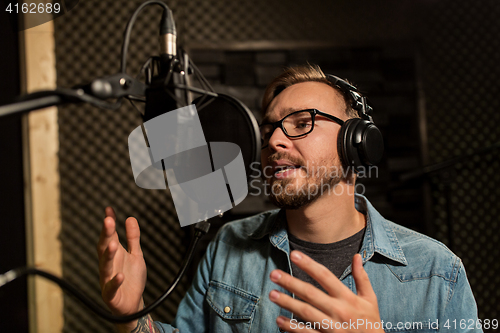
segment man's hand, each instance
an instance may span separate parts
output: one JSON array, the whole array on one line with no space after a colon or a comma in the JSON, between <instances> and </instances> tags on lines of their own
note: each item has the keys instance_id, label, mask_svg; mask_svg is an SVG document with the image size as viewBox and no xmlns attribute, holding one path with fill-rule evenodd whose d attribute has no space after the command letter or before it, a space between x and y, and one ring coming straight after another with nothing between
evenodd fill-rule
<instances>
[{"instance_id":1,"label":"man's hand","mask_svg":"<svg viewBox=\"0 0 500 333\"><path fill-rule=\"evenodd\" d=\"M330 270L298 251L292 251L291 256L292 261L301 269L313 278L323 287L327 294L310 284L293 277L280 270L275 270L270 274L271 280L294 294L303 301L298 300L276 290L271 291L269 296L271 301L288 310L305 322L310 322L312 326L317 323L316 329L310 329L305 325L281 316L277 318L277 323L280 328L288 332L384 332L382 328L376 296L373 290L367 274L363 267L361 257L358 253L353 257L352 272L356 285L357 295L342 283ZM363 319L363 325L348 325L352 323L360 323Z\"/></svg>"},{"instance_id":2,"label":"man's hand","mask_svg":"<svg viewBox=\"0 0 500 333\"><path fill-rule=\"evenodd\" d=\"M126 220L126 234L128 251L120 244L116 230L116 217L112 207L107 207L103 226L97 248L99 260L99 266L100 282L103 300L115 315L126 315L134 313L143 308L142 294L144 290L146 281L146 266L140 244L140 232L138 223L136 219L131 217ZM118 328L121 330L130 332L137 325L137 321Z\"/></svg>"}]
</instances>

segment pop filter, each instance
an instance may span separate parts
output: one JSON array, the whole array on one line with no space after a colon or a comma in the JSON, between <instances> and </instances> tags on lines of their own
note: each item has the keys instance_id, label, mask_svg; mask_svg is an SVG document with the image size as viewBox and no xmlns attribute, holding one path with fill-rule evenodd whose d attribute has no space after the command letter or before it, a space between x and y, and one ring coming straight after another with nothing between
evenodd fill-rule
<instances>
[{"instance_id":1,"label":"pop filter","mask_svg":"<svg viewBox=\"0 0 500 333\"><path fill-rule=\"evenodd\" d=\"M252 163L256 162L260 163L261 143L260 132L258 124L252 112L240 101L233 97L219 93L217 97L211 97L203 96L198 98L193 101L197 108L200 121L207 142L230 142L238 145L241 150L245 167L248 182L253 174L257 169L255 163L252 168Z\"/></svg>"}]
</instances>

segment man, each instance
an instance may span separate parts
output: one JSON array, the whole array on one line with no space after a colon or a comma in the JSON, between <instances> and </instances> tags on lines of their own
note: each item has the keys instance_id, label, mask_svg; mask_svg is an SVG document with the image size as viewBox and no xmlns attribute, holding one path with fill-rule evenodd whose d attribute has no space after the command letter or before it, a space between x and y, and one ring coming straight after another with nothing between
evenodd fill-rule
<instances>
[{"instance_id":1,"label":"man","mask_svg":"<svg viewBox=\"0 0 500 333\"><path fill-rule=\"evenodd\" d=\"M342 124L357 115L350 97L315 66L291 68L273 81L266 90L263 102L264 119L261 128L263 143L261 161L264 178L271 192L270 199L281 209L224 225L210 244L190 288L178 309L173 325L153 323L149 316L117 328L121 332L172 332L175 327L184 332L354 332L415 331L473 331L478 324L476 306L461 260L439 242L385 220L363 196L353 194L356 175L339 156L337 141ZM130 218L126 220L128 252L118 243L113 210L108 207L98 247L103 298L114 314L131 314L143 308L142 295L146 279L146 269L139 243L139 229L136 219Z\"/></svg>"}]
</instances>

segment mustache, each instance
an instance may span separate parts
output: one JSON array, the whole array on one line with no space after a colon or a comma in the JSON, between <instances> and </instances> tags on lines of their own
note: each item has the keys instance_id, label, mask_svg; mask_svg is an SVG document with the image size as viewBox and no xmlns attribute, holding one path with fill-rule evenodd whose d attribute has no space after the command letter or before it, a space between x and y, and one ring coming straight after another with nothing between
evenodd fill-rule
<instances>
[{"instance_id":1,"label":"mustache","mask_svg":"<svg viewBox=\"0 0 500 333\"><path fill-rule=\"evenodd\" d=\"M285 160L287 160L296 165L303 166L307 163L302 159L293 157L284 152L278 152L272 155L271 155L267 158L267 162L270 164L273 162L284 159Z\"/></svg>"}]
</instances>

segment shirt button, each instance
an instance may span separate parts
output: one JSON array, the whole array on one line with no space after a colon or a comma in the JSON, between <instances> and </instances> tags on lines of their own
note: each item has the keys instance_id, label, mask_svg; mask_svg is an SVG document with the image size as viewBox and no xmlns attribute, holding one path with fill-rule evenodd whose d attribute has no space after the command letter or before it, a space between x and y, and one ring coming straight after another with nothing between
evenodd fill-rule
<instances>
[{"instance_id":1,"label":"shirt button","mask_svg":"<svg viewBox=\"0 0 500 333\"><path fill-rule=\"evenodd\" d=\"M366 251L363 251L363 258L366 258Z\"/></svg>"},{"instance_id":2,"label":"shirt button","mask_svg":"<svg viewBox=\"0 0 500 333\"><path fill-rule=\"evenodd\" d=\"M227 305L224 309L225 314L226 313L229 313L231 310L232 309L228 306Z\"/></svg>"}]
</instances>

